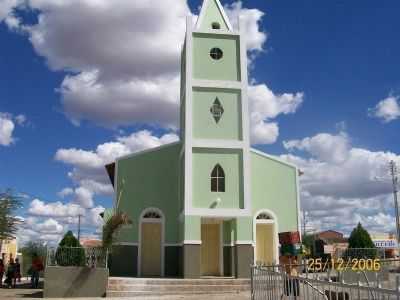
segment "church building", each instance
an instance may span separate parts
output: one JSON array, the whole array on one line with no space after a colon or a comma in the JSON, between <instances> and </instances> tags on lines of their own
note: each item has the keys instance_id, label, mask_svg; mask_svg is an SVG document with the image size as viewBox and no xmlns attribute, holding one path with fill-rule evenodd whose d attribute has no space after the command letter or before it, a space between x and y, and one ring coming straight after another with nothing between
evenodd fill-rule
<instances>
[{"instance_id":1,"label":"church building","mask_svg":"<svg viewBox=\"0 0 400 300\"><path fill-rule=\"evenodd\" d=\"M239 21L240 30L235 30L228 19L219 0L204 0L200 15L195 24L192 17L187 18L186 34L181 57L180 141L118 158L115 162L106 167L115 189L114 206L129 215L134 223L122 229L114 246L110 263L111 276L146 277L169 277L200 278L204 276L224 276L240 278L249 278L251 263L278 263L279 253L278 232L297 231L299 227L299 201L298 170L296 166L250 147L249 113L246 38L243 26Z\"/></svg>"}]
</instances>

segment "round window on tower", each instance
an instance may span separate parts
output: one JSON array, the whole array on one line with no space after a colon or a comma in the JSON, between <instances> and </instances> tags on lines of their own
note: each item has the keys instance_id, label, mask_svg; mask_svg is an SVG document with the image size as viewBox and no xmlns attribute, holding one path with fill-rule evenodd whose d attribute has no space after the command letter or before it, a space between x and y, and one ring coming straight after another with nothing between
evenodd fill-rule
<instances>
[{"instance_id":1,"label":"round window on tower","mask_svg":"<svg viewBox=\"0 0 400 300\"><path fill-rule=\"evenodd\" d=\"M213 22L212 25L212 29L217 30L221 29L221 27L219 23L217 22Z\"/></svg>"},{"instance_id":2,"label":"round window on tower","mask_svg":"<svg viewBox=\"0 0 400 300\"><path fill-rule=\"evenodd\" d=\"M219 48L212 48L210 51L210 56L215 60L219 60L223 57L223 53L221 49Z\"/></svg>"}]
</instances>

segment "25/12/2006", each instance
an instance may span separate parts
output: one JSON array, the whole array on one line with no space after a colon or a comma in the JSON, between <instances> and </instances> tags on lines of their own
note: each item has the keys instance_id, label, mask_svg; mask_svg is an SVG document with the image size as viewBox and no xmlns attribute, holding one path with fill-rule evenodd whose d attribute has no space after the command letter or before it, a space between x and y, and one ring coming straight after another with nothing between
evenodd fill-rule
<instances>
[{"instance_id":1,"label":"25/12/2006","mask_svg":"<svg viewBox=\"0 0 400 300\"><path fill-rule=\"evenodd\" d=\"M314 259L307 259L307 267L309 271L314 272L323 272L329 269L334 269L340 271L348 270L357 271L375 271L377 272L381 270L381 264L379 259L366 259L350 258L346 260L342 258L336 259L332 258L324 261L320 258Z\"/></svg>"}]
</instances>

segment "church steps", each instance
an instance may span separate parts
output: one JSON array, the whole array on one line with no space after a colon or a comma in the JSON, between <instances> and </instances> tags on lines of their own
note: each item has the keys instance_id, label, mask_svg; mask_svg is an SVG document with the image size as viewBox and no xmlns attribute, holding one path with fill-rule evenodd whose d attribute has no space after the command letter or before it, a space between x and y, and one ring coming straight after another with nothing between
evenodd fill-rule
<instances>
[{"instance_id":1,"label":"church steps","mask_svg":"<svg viewBox=\"0 0 400 300\"><path fill-rule=\"evenodd\" d=\"M190 285L194 284L199 285L250 285L250 280L248 279L220 278L210 279L209 278L203 279L176 279L170 278L172 279L166 278L137 278L115 277L111 277L109 280L109 285L117 284L138 285L148 284L155 285L159 284L164 285L186 285L190 284Z\"/></svg>"},{"instance_id":2,"label":"church steps","mask_svg":"<svg viewBox=\"0 0 400 300\"><path fill-rule=\"evenodd\" d=\"M222 294L227 295L250 294L250 281L246 279L164 279L120 278L110 278L109 281L107 293L107 297L129 297L150 296L173 295L211 295Z\"/></svg>"}]
</instances>

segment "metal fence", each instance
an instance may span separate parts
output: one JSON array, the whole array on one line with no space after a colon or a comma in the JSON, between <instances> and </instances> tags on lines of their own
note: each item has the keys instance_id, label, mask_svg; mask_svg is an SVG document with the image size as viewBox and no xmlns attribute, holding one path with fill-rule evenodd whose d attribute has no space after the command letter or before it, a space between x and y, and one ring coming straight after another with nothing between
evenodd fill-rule
<instances>
[{"instance_id":1,"label":"metal fence","mask_svg":"<svg viewBox=\"0 0 400 300\"><path fill-rule=\"evenodd\" d=\"M400 299L400 277L397 273L398 269L397 265L398 261L386 261L381 263L381 270L373 272L346 270L335 270L335 266L329 268L324 272L312 273L308 271L309 264L302 264L294 266L283 266L279 265L269 266L253 266L251 274L252 300L278 300L282 299L311 300L354 300L369 299L373 300L378 299ZM289 275L289 270L295 267L297 275Z\"/></svg>"},{"instance_id":2,"label":"metal fence","mask_svg":"<svg viewBox=\"0 0 400 300\"><path fill-rule=\"evenodd\" d=\"M385 250L384 248L349 248L345 249L336 249L336 250L332 256L333 257L337 259L340 258L373 258L386 259L386 255Z\"/></svg>"},{"instance_id":3,"label":"metal fence","mask_svg":"<svg viewBox=\"0 0 400 300\"><path fill-rule=\"evenodd\" d=\"M100 247L94 248L72 247L58 247L56 248L48 248L47 253L46 266L77 266L95 268L107 268L108 252Z\"/></svg>"}]
</instances>

